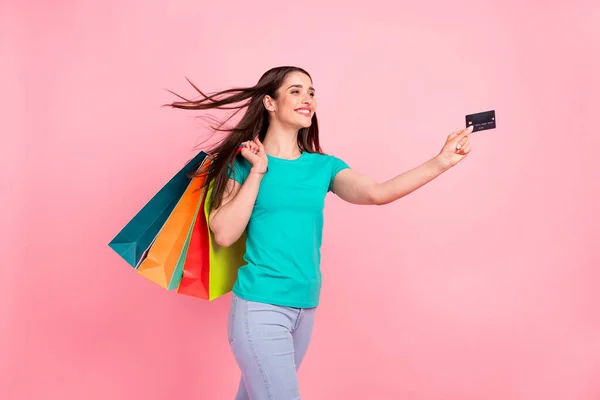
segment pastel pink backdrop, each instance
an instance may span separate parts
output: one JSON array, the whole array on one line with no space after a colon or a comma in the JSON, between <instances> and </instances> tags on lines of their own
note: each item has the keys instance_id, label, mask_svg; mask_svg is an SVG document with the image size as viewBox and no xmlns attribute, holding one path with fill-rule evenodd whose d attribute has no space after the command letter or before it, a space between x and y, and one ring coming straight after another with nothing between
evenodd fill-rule
<instances>
[{"instance_id":1,"label":"pastel pink backdrop","mask_svg":"<svg viewBox=\"0 0 600 400\"><path fill-rule=\"evenodd\" d=\"M192 113L159 107L175 98L164 89L193 96L185 77L209 91L254 83L268 67L286 64L300 65L311 71L318 94L322 139L325 149L378 180L388 179L436 155L450 131L463 127L465 113L496 109L498 129L472 134L473 153L454 169L404 199L384 207L351 206L332 196L327 199L323 254L324 288L313 341L299 375L304 399L525 400L600 400L600 253L599 249L600 197L597 120L600 60L600 5L591 3L453 2L370 2L354 7L345 2L216 2L74 1L5 2L2 7L2 87L2 278L0 282L0 399L232 399L240 376L226 341L226 320L230 295L210 303L165 291L140 277L108 248L107 242L192 154L207 132Z\"/></svg>"}]
</instances>

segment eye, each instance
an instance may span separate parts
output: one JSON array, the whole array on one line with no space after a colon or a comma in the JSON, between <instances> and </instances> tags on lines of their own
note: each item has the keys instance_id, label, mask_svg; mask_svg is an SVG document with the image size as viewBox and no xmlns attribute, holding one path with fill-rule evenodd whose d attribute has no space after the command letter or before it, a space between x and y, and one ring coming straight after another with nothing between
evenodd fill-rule
<instances>
[{"instance_id":1,"label":"eye","mask_svg":"<svg viewBox=\"0 0 600 400\"><path fill-rule=\"evenodd\" d=\"M315 97L315 93L310 93L311 97Z\"/></svg>"},{"instance_id":2,"label":"eye","mask_svg":"<svg viewBox=\"0 0 600 400\"><path fill-rule=\"evenodd\" d=\"M292 94L296 94L299 93L299 90L292 90L291 92Z\"/></svg>"}]
</instances>

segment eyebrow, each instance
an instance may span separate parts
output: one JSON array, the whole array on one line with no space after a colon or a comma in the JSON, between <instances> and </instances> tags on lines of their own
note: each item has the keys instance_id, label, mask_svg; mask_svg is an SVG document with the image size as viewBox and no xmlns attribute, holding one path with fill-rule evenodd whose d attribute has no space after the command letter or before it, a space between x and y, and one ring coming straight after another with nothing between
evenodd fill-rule
<instances>
[{"instance_id":1,"label":"eyebrow","mask_svg":"<svg viewBox=\"0 0 600 400\"><path fill-rule=\"evenodd\" d=\"M295 85L290 85L292 86L288 87L288 90L293 87L302 88L303 88L303 85L297 84ZM312 87L309 87L309 90L315 91L316 90Z\"/></svg>"}]
</instances>

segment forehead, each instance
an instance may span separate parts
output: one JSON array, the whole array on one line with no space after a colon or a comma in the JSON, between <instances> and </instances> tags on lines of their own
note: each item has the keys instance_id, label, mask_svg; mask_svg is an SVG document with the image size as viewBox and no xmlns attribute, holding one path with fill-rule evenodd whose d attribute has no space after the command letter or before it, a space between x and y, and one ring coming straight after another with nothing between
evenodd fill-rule
<instances>
[{"instance_id":1,"label":"forehead","mask_svg":"<svg viewBox=\"0 0 600 400\"><path fill-rule=\"evenodd\" d=\"M289 88L289 86L294 85L301 85L306 88L313 86L312 81L309 76L303 73L298 71L294 71L286 75L282 86L285 89Z\"/></svg>"}]
</instances>

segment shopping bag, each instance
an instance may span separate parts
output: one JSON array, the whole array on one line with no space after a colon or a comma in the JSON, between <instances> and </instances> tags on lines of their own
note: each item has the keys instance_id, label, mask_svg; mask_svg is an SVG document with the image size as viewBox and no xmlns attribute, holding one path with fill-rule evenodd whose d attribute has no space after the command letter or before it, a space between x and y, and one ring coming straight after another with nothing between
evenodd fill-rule
<instances>
[{"instance_id":1,"label":"shopping bag","mask_svg":"<svg viewBox=\"0 0 600 400\"><path fill-rule=\"evenodd\" d=\"M131 266L136 268L147 254L148 249L155 240L158 234L192 180L190 174L196 171L207 157L207 153L200 152L163 186L159 192L140 210L110 242L109 246Z\"/></svg>"},{"instance_id":2,"label":"shopping bag","mask_svg":"<svg viewBox=\"0 0 600 400\"><path fill-rule=\"evenodd\" d=\"M238 270L244 263L244 256L246 248L246 231L233 245L226 247L222 247L215 242L208 225L210 210L210 202L212 191L212 181L203 199L202 212L198 214L187 255L182 276L177 292L207 300L213 300L231 291L236 280Z\"/></svg>"},{"instance_id":3,"label":"shopping bag","mask_svg":"<svg viewBox=\"0 0 600 400\"><path fill-rule=\"evenodd\" d=\"M177 289L180 285L183 275L184 264L192 262L189 257L194 258L190 252L190 245L193 250L198 245L197 241L192 241L192 235L198 219L198 214L201 210L202 205L203 203L201 198L197 206L189 229L187 235L184 245L174 269L167 288L169 290Z\"/></svg>"},{"instance_id":4,"label":"shopping bag","mask_svg":"<svg viewBox=\"0 0 600 400\"><path fill-rule=\"evenodd\" d=\"M200 181L203 184L201 196L195 211L189 231L182 251L170 281L168 290L178 289L182 286L185 288L191 285L192 290L199 291L197 297L208 299L208 288L203 290L202 282L208 282L208 231L207 222L204 216L204 203L206 195L205 179ZM201 170L204 177L207 172L211 162L211 158L206 158L202 166Z\"/></svg>"},{"instance_id":5,"label":"shopping bag","mask_svg":"<svg viewBox=\"0 0 600 400\"><path fill-rule=\"evenodd\" d=\"M244 264L244 258L246 247L246 229L236 242L226 248L219 245L214 241L214 238L209 228L209 256L210 260L209 269L209 300L213 300L231 291L237 278L238 269ZM208 221L210 210L210 200L213 186L209 186L206 197L204 207L205 218Z\"/></svg>"},{"instance_id":6,"label":"shopping bag","mask_svg":"<svg viewBox=\"0 0 600 400\"><path fill-rule=\"evenodd\" d=\"M185 247L189 237L194 218L199 212L206 174L202 174L193 178L156 237L146 256L137 269L137 273L166 289L174 289L172 282L175 270L178 264L187 251Z\"/></svg>"},{"instance_id":7,"label":"shopping bag","mask_svg":"<svg viewBox=\"0 0 600 400\"><path fill-rule=\"evenodd\" d=\"M205 217L204 208L207 192L205 191L202 196L201 203L196 216L189 241L187 244L187 251L183 263L179 263L173 278L173 283L178 280L177 288L177 292L207 300L209 299L209 235L208 218ZM183 267L180 271L178 267Z\"/></svg>"}]
</instances>

